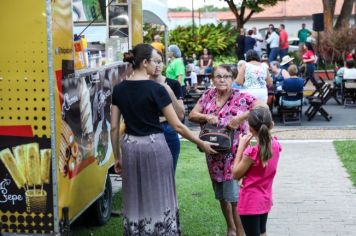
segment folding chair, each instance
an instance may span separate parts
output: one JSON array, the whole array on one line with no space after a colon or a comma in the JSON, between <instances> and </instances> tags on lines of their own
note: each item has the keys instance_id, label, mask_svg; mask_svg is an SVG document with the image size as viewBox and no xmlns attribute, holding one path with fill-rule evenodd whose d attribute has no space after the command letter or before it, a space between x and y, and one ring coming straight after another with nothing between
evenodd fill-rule
<instances>
[{"instance_id":1,"label":"folding chair","mask_svg":"<svg viewBox=\"0 0 356 236\"><path fill-rule=\"evenodd\" d=\"M300 93L294 92L286 92L282 94L280 102L279 113L281 117L282 121L284 125L294 124L298 124L301 125L302 112L303 100L303 92L298 92ZM296 105L291 106L287 103L290 101L286 100L291 98L295 98L292 100L299 101L301 102Z\"/></svg>"},{"instance_id":2,"label":"folding chair","mask_svg":"<svg viewBox=\"0 0 356 236\"><path fill-rule=\"evenodd\" d=\"M309 103L310 105L304 114L308 117L308 121L312 120L318 111L327 121L329 121L333 118L326 111L323 107L322 107L329 98L331 89L330 85L325 83L322 87L319 92L315 93L314 96L309 97Z\"/></svg>"},{"instance_id":3,"label":"folding chair","mask_svg":"<svg viewBox=\"0 0 356 236\"><path fill-rule=\"evenodd\" d=\"M343 91L342 94L342 100L345 108L348 107L355 107L356 105L356 78L354 79L343 79L342 84Z\"/></svg>"},{"instance_id":4,"label":"folding chair","mask_svg":"<svg viewBox=\"0 0 356 236\"><path fill-rule=\"evenodd\" d=\"M315 91L309 96L315 96L315 94L319 93L324 85L326 84L324 80L322 79L318 79L313 76L312 76L310 77L309 78L309 79L315 88Z\"/></svg>"}]
</instances>

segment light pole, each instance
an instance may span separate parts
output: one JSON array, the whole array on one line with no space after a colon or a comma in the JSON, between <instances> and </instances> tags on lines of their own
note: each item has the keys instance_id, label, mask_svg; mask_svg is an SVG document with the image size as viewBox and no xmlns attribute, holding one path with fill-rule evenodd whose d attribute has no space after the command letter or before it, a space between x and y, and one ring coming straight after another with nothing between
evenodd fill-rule
<instances>
[{"instance_id":1,"label":"light pole","mask_svg":"<svg viewBox=\"0 0 356 236\"><path fill-rule=\"evenodd\" d=\"M194 18L194 7L193 0L192 1L192 38L194 38L195 25Z\"/></svg>"}]
</instances>

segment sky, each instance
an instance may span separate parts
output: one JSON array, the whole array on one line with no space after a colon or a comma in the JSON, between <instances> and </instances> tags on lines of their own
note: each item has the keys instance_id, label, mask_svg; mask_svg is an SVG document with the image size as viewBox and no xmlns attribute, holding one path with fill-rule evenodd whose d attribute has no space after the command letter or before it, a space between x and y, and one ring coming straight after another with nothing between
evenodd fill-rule
<instances>
[{"instance_id":1,"label":"sky","mask_svg":"<svg viewBox=\"0 0 356 236\"><path fill-rule=\"evenodd\" d=\"M213 5L219 7L228 7L227 3L222 0L194 0L193 5L194 5L194 9L201 7L202 7L205 5ZM168 8L174 8L182 6L191 9L192 7L192 0L167 0Z\"/></svg>"}]
</instances>

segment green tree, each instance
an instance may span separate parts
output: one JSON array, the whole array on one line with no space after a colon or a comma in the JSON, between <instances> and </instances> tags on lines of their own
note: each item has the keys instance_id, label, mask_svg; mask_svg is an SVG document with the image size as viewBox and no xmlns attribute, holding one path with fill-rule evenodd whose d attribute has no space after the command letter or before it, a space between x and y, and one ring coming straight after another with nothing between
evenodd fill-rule
<instances>
[{"instance_id":1,"label":"green tree","mask_svg":"<svg viewBox=\"0 0 356 236\"><path fill-rule=\"evenodd\" d=\"M256 13L260 12L264 10L263 7L276 5L278 2L283 1L287 1L285 0L222 0L227 3L230 9L234 15L236 19L237 27L238 29L243 28L244 24L249 20L254 13Z\"/></svg>"}]
</instances>

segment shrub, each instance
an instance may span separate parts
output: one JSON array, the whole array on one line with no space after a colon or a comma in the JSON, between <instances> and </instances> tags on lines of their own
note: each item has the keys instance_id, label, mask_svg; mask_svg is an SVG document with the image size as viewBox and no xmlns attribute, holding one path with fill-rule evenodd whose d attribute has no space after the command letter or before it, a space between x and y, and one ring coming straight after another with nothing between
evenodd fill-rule
<instances>
[{"instance_id":1,"label":"shrub","mask_svg":"<svg viewBox=\"0 0 356 236\"><path fill-rule=\"evenodd\" d=\"M223 55L215 57L213 59L213 65L215 66L223 64L236 64L237 60L236 56L228 56Z\"/></svg>"},{"instance_id":2,"label":"shrub","mask_svg":"<svg viewBox=\"0 0 356 236\"><path fill-rule=\"evenodd\" d=\"M160 35L161 37L161 42L165 43L164 26L156 24L152 24L146 23L143 26L143 36L144 34L143 41L144 43L151 44L155 35Z\"/></svg>"},{"instance_id":3,"label":"shrub","mask_svg":"<svg viewBox=\"0 0 356 236\"><path fill-rule=\"evenodd\" d=\"M169 39L169 43L178 45L182 52L186 56L191 56L194 52L199 56L206 47L213 56L224 55L234 55L234 50L235 42L237 35L237 31L229 24L225 24L221 23L217 25L209 24L194 28L194 35L193 37L192 26L182 26L178 27L170 32Z\"/></svg>"},{"instance_id":4,"label":"shrub","mask_svg":"<svg viewBox=\"0 0 356 236\"><path fill-rule=\"evenodd\" d=\"M320 43L319 47L320 51L320 54L327 63L341 62L345 60L346 53L351 51L356 45L356 28L343 27L342 29L336 30L332 29L324 32L320 35Z\"/></svg>"}]
</instances>

